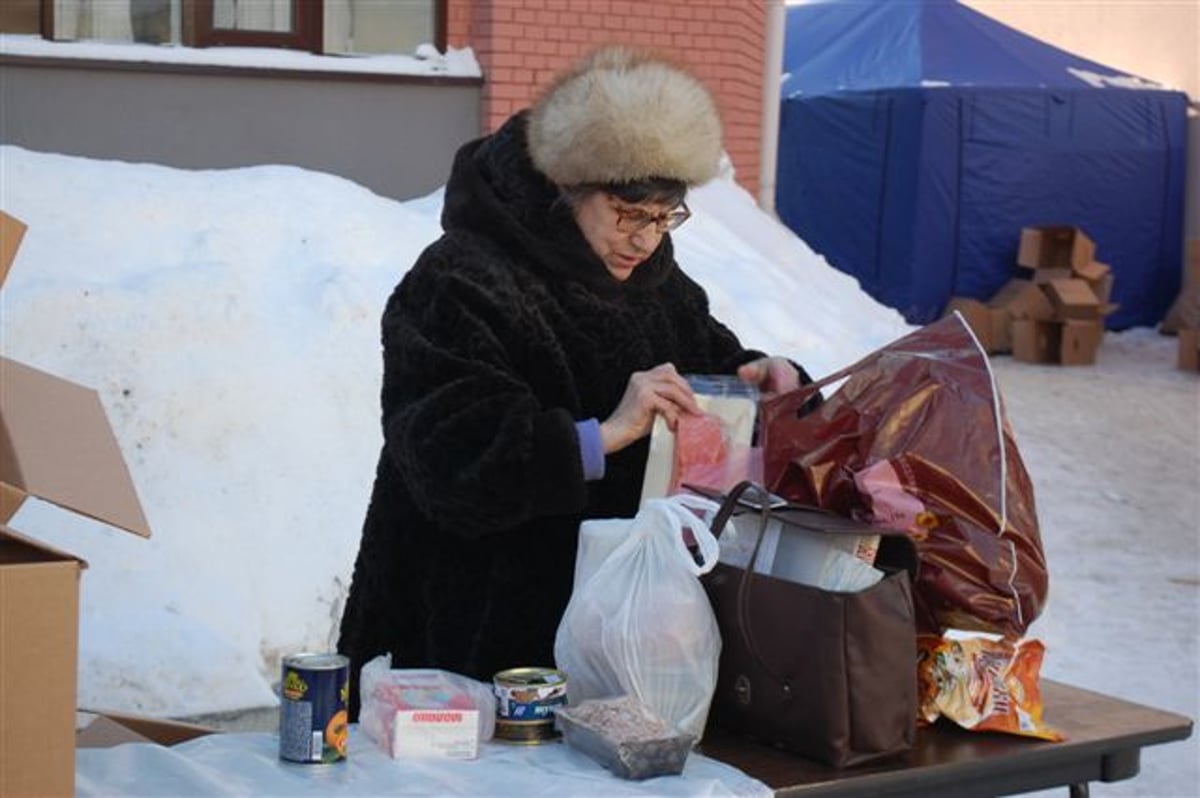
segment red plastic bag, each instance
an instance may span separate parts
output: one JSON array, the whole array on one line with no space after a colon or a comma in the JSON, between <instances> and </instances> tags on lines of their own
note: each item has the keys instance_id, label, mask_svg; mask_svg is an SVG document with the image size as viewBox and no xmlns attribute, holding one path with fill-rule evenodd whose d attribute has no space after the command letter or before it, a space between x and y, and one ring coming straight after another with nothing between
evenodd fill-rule
<instances>
[{"instance_id":1,"label":"red plastic bag","mask_svg":"<svg viewBox=\"0 0 1200 798\"><path fill-rule=\"evenodd\" d=\"M919 631L940 633L949 628L985 631L1020 637L1042 610L1047 595L1048 577L1038 528L1033 489L1019 453L985 354L957 313L891 343L849 367L795 391L761 402L764 482L772 492L792 501L812 504L877 525L907 531L917 544L921 570L914 586ZM815 410L802 415L801 408L816 390L844 378L845 382Z\"/></svg>"}]
</instances>

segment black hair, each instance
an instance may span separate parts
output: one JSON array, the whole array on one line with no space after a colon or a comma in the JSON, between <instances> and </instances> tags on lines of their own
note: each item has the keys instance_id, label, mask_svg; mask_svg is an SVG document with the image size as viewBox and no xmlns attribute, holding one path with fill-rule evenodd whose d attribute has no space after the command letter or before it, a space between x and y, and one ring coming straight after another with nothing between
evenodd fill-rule
<instances>
[{"instance_id":1,"label":"black hair","mask_svg":"<svg viewBox=\"0 0 1200 798\"><path fill-rule=\"evenodd\" d=\"M596 191L608 193L629 204L648 202L674 207L682 203L686 196L688 187L685 182L670 178L647 178L647 179L617 183L587 183L564 187L560 190L568 203L575 204Z\"/></svg>"},{"instance_id":2,"label":"black hair","mask_svg":"<svg viewBox=\"0 0 1200 798\"><path fill-rule=\"evenodd\" d=\"M687 195L687 184L679 180L667 178L651 178L643 180L608 185L602 188L624 202L631 204L650 202L674 207L682 203Z\"/></svg>"}]
</instances>

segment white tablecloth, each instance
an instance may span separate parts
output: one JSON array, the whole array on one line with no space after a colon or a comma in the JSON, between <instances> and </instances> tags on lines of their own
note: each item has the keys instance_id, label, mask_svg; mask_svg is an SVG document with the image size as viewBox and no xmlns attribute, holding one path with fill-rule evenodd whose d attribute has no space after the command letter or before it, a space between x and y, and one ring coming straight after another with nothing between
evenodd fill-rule
<instances>
[{"instance_id":1,"label":"white tablecloth","mask_svg":"<svg viewBox=\"0 0 1200 798\"><path fill-rule=\"evenodd\" d=\"M104 749L78 749L77 754L76 791L79 796L368 796L372 795L481 796L636 796L772 796L770 788L732 767L692 751L682 774L637 782L619 779L583 754L560 742L529 746L490 742L483 744L476 760L392 759L352 725L348 761L330 765L304 765L282 762L278 757L278 736L271 733L233 733L208 735L170 748L151 744L131 743Z\"/></svg>"}]
</instances>

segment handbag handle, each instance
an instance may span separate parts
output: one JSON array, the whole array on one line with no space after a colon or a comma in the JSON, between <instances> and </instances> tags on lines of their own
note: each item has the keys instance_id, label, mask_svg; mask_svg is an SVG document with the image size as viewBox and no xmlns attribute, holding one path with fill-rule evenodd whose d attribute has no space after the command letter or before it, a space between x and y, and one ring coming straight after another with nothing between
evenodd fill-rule
<instances>
[{"instance_id":1,"label":"handbag handle","mask_svg":"<svg viewBox=\"0 0 1200 798\"><path fill-rule=\"evenodd\" d=\"M785 692L790 692L790 685L787 679L776 674L766 663L760 653L749 622L749 587L770 516L771 507L765 496L759 503L758 512L760 519L757 537L748 563L742 574L738 587L736 609L739 622L739 631L746 649L766 674L781 685ZM749 481L742 481L731 490L719 510L713 522L713 535L718 538L745 493L752 489L766 493Z\"/></svg>"}]
</instances>

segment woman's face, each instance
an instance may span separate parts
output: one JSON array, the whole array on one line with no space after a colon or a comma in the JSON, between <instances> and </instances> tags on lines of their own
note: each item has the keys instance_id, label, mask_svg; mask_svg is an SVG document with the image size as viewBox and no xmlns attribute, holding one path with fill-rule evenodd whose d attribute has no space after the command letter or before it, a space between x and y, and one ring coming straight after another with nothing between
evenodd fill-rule
<instances>
[{"instance_id":1,"label":"woman's face","mask_svg":"<svg viewBox=\"0 0 1200 798\"><path fill-rule=\"evenodd\" d=\"M627 203L603 191L595 191L573 204L573 212L577 223L585 238L613 277L619 281L628 280L636 267L656 250L666 229L684 206L677 207L657 202Z\"/></svg>"}]
</instances>

